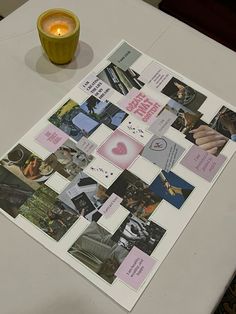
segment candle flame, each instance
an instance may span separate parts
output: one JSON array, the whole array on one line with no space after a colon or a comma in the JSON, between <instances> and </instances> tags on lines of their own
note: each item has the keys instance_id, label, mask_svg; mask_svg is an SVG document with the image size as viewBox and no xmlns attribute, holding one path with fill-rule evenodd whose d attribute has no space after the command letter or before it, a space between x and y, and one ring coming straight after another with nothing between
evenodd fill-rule
<instances>
[{"instance_id":1,"label":"candle flame","mask_svg":"<svg viewBox=\"0 0 236 314\"><path fill-rule=\"evenodd\" d=\"M62 35L61 34L61 29L59 28L58 27L57 32L58 36Z\"/></svg>"}]
</instances>

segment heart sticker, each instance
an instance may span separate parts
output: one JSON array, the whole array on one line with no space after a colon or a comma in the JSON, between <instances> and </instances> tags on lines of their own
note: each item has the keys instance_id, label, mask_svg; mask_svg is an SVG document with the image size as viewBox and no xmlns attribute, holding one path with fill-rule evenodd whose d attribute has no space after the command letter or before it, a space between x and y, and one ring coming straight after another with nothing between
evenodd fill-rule
<instances>
[{"instance_id":1,"label":"heart sticker","mask_svg":"<svg viewBox=\"0 0 236 314\"><path fill-rule=\"evenodd\" d=\"M117 155L125 155L127 153L127 149L126 145L122 142L118 142L116 147L112 149L112 152Z\"/></svg>"}]
</instances>

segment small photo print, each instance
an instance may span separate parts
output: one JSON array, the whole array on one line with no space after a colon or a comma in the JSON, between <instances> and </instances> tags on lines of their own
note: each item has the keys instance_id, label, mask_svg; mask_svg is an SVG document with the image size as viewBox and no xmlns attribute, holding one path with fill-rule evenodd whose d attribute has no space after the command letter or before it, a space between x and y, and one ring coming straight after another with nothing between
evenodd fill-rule
<instances>
[{"instance_id":1,"label":"small photo print","mask_svg":"<svg viewBox=\"0 0 236 314\"><path fill-rule=\"evenodd\" d=\"M200 119L195 125L193 129L186 134L186 139L190 141L196 145L204 151L215 156L218 156L221 151L229 140L226 136L222 134L217 131L217 127L216 129L212 127Z\"/></svg>"},{"instance_id":2,"label":"small photo print","mask_svg":"<svg viewBox=\"0 0 236 314\"><path fill-rule=\"evenodd\" d=\"M194 188L193 186L172 172L168 172L162 171L149 187L151 191L152 191L161 198L165 200L177 208L180 209L193 190Z\"/></svg>"},{"instance_id":3,"label":"small photo print","mask_svg":"<svg viewBox=\"0 0 236 314\"><path fill-rule=\"evenodd\" d=\"M128 255L129 251L112 240L112 234L111 234L95 222L92 222L80 237L76 241L68 251L71 255L81 262L106 281L111 284L114 280L116 278L115 274L117 270L127 255Z\"/></svg>"},{"instance_id":4,"label":"small photo print","mask_svg":"<svg viewBox=\"0 0 236 314\"><path fill-rule=\"evenodd\" d=\"M55 240L59 241L65 233L66 233L79 217L79 214L57 198L58 194L45 185L43 185L20 207L19 212L22 215L32 223L38 227L44 232Z\"/></svg>"},{"instance_id":5,"label":"small photo print","mask_svg":"<svg viewBox=\"0 0 236 314\"><path fill-rule=\"evenodd\" d=\"M150 190L148 184L147 184L139 178L127 170L125 170L110 187L107 191L108 195L115 193L123 199L121 203L124 207L141 220L146 221L154 211L157 207L161 201L161 197L157 196L154 192Z\"/></svg>"},{"instance_id":6,"label":"small photo print","mask_svg":"<svg viewBox=\"0 0 236 314\"><path fill-rule=\"evenodd\" d=\"M57 170L60 174L64 175L68 180L71 180L86 167L93 160L93 156L92 155L88 155L81 151L72 140L67 140L54 154L57 160L60 165Z\"/></svg>"},{"instance_id":7,"label":"small photo print","mask_svg":"<svg viewBox=\"0 0 236 314\"><path fill-rule=\"evenodd\" d=\"M217 114L210 123L209 126L223 135L233 141L236 141L236 112L233 111L224 106L219 110Z\"/></svg>"},{"instance_id":8,"label":"small photo print","mask_svg":"<svg viewBox=\"0 0 236 314\"><path fill-rule=\"evenodd\" d=\"M195 125L200 119L202 115L201 113L192 111L186 107L173 100L170 100L166 106L165 108L169 111L173 113L177 116L176 120L170 125L179 131L184 134L186 134L191 130L193 129Z\"/></svg>"},{"instance_id":9,"label":"small photo print","mask_svg":"<svg viewBox=\"0 0 236 314\"><path fill-rule=\"evenodd\" d=\"M100 125L98 122L91 118L82 111L79 104L74 101L70 99L59 109L49 118L49 121L64 132L74 139L74 140L79 141L83 136L86 137L90 136Z\"/></svg>"},{"instance_id":10,"label":"small photo print","mask_svg":"<svg viewBox=\"0 0 236 314\"><path fill-rule=\"evenodd\" d=\"M112 133L110 137L98 148L97 153L121 169L125 169L129 167L137 157L143 148L143 145L124 133L118 129Z\"/></svg>"},{"instance_id":11,"label":"small photo print","mask_svg":"<svg viewBox=\"0 0 236 314\"><path fill-rule=\"evenodd\" d=\"M0 208L8 214L14 218L18 216L19 212L19 207L27 201L27 199L31 197L34 192L34 191L30 186L26 184L22 181L16 176L6 169L4 167L0 166Z\"/></svg>"},{"instance_id":12,"label":"small photo print","mask_svg":"<svg viewBox=\"0 0 236 314\"><path fill-rule=\"evenodd\" d=\"M168 83L162 90L162 93L184 106L185 106L192 111L195 112L199 109L207 97L184 83L173 77Z\"/></svg>"},{"instance_id":13,"label":"small photo print","mask_svg":"<svg viewBox=\"0 0 236 314\"><path fill-rule=\"evenodd\" d=\"M134 246L138 248L145 253L149 255L153 252L157 245L159 243L166 231L166 230L161 227L153 222L148 220L149 221L144 222L139 219L135 216L130 214L114 234L111 239L116 242L127 250L130 251Z\"/></svg>"},{"instance_id":14,"label":"small photo print","mask_svg":"<svg viewBox=\"0 0 236 314\"><path fill-rule=\"evenodd\" d=\"M99 211L100 208L105 202L109 197L106 192L105 188L83 172L81 172L66 188L59 196L59 199L66 204L76 211L85 218L90 221L98 221L102 215Z\"/></svg>"},{"instance_id":15,"label":"small photo print","mask_svg":"<svg viewBox=\"0 0 236 314\"><path fill-rule=\"evenodd\" d=\"M52 155L50 156L44 161L24 147L20 144L19 144L13 148L0 162L3 166L27 184L34 190L38 189L42 183L43 183L52 175L55 170L57 163L56 158Z\"/></svg>"},{"instance_id":16,"label":"small photo print","mask_svg":"<svg viewBox=\"0 0 236 314\"><path fill-rule=\"evenodd\" d=\"M113 130L115 130L124 120L128 115L127 113L122 110L118 107L109 102L101 101L94 97L95 96L90 96L80 107L82 111L86 113L89 117L93 119L100 124L104 124Z\"/></svg>"},{"instance_id":17,"label":"small photo print","mask_svg":"<svg viewBox=\"0 0 236 314\"><path fill-rule=\"evenodd\" d=\"M124 71L112 63L111 62L104 70L100 72L97 76L102 80L120 93L124 95L128 94L129 91L134 87L138 89L141 89L144 84L144 83L139 80L139 74L138 74L130 68L125 71Z\"/></svg>"}]
</instances>

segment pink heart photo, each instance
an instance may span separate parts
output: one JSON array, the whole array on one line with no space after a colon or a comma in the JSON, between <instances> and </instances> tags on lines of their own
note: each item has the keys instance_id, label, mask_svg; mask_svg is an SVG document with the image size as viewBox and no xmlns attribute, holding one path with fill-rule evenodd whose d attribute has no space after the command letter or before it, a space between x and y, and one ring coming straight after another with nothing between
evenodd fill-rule
<instances>
[{"instance_id":1,"label":"pink heart photo","mask_svg":"<svg viewBox=\"0 0 236 314\"><path fill-rule=\"evenodd\" d=\"M126 145L122 142L118 142L116 147L112 149L112 152L117 155L123 155L127 154L127 149Z\"/></svg>"}]
</instances>

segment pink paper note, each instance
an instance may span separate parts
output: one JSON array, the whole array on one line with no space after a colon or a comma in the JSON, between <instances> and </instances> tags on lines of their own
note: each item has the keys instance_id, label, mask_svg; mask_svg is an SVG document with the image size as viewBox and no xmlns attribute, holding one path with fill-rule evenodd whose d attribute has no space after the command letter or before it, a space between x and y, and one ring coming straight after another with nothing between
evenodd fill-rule
<instances>
[{"instance_id":1,"label":"pink paper note","mask_svg":"<svg viewBox=\"0 0 236 314\"><path fill-rule=\"evenodd\" d=\"M107 200L101 207L99 210L99 212L105 216L107 218L108 218L117 210L119 206L123 199L114 193L112 193L112 194Z\"/></svg>"},{"instance_id":2,"label":"pink paper note","mask_svg":"<svg viewBox=\"0 0 236 314\"><path fill-rule=\"evenodd\" d=\"M117 277L136 290L138 290L143 283L146 279L148 275L156 263L156 261L151 257L136 247L133 247L132 249L118 269L115 274Z\"/></svg>"},{"instance_id":3,"label":"pink paper note","mask_svg":"<svg viewBox=\"0 0 236 314\"><path fill-rule=\"evenodd\" d=\"M65 143L65 142L69 137L69 136L59 129L53 125L49 125L34 139L39 143L45 148L54 153L61 145Z\"/></svg>"},{"instance_id":4,"label":"pink paper note","mask_svg":"<svg viewBox=\"0 0 236 314\"><path fill-rule=\"evenodd\" d=\"M226 159L226 157L222 155L214 156L201 149L197 146L193 145L183 159L182 158L181 164L192 171L196 174L210 182L211 182L219 170L223 165Z\"/></svg>"}]
</instances>

